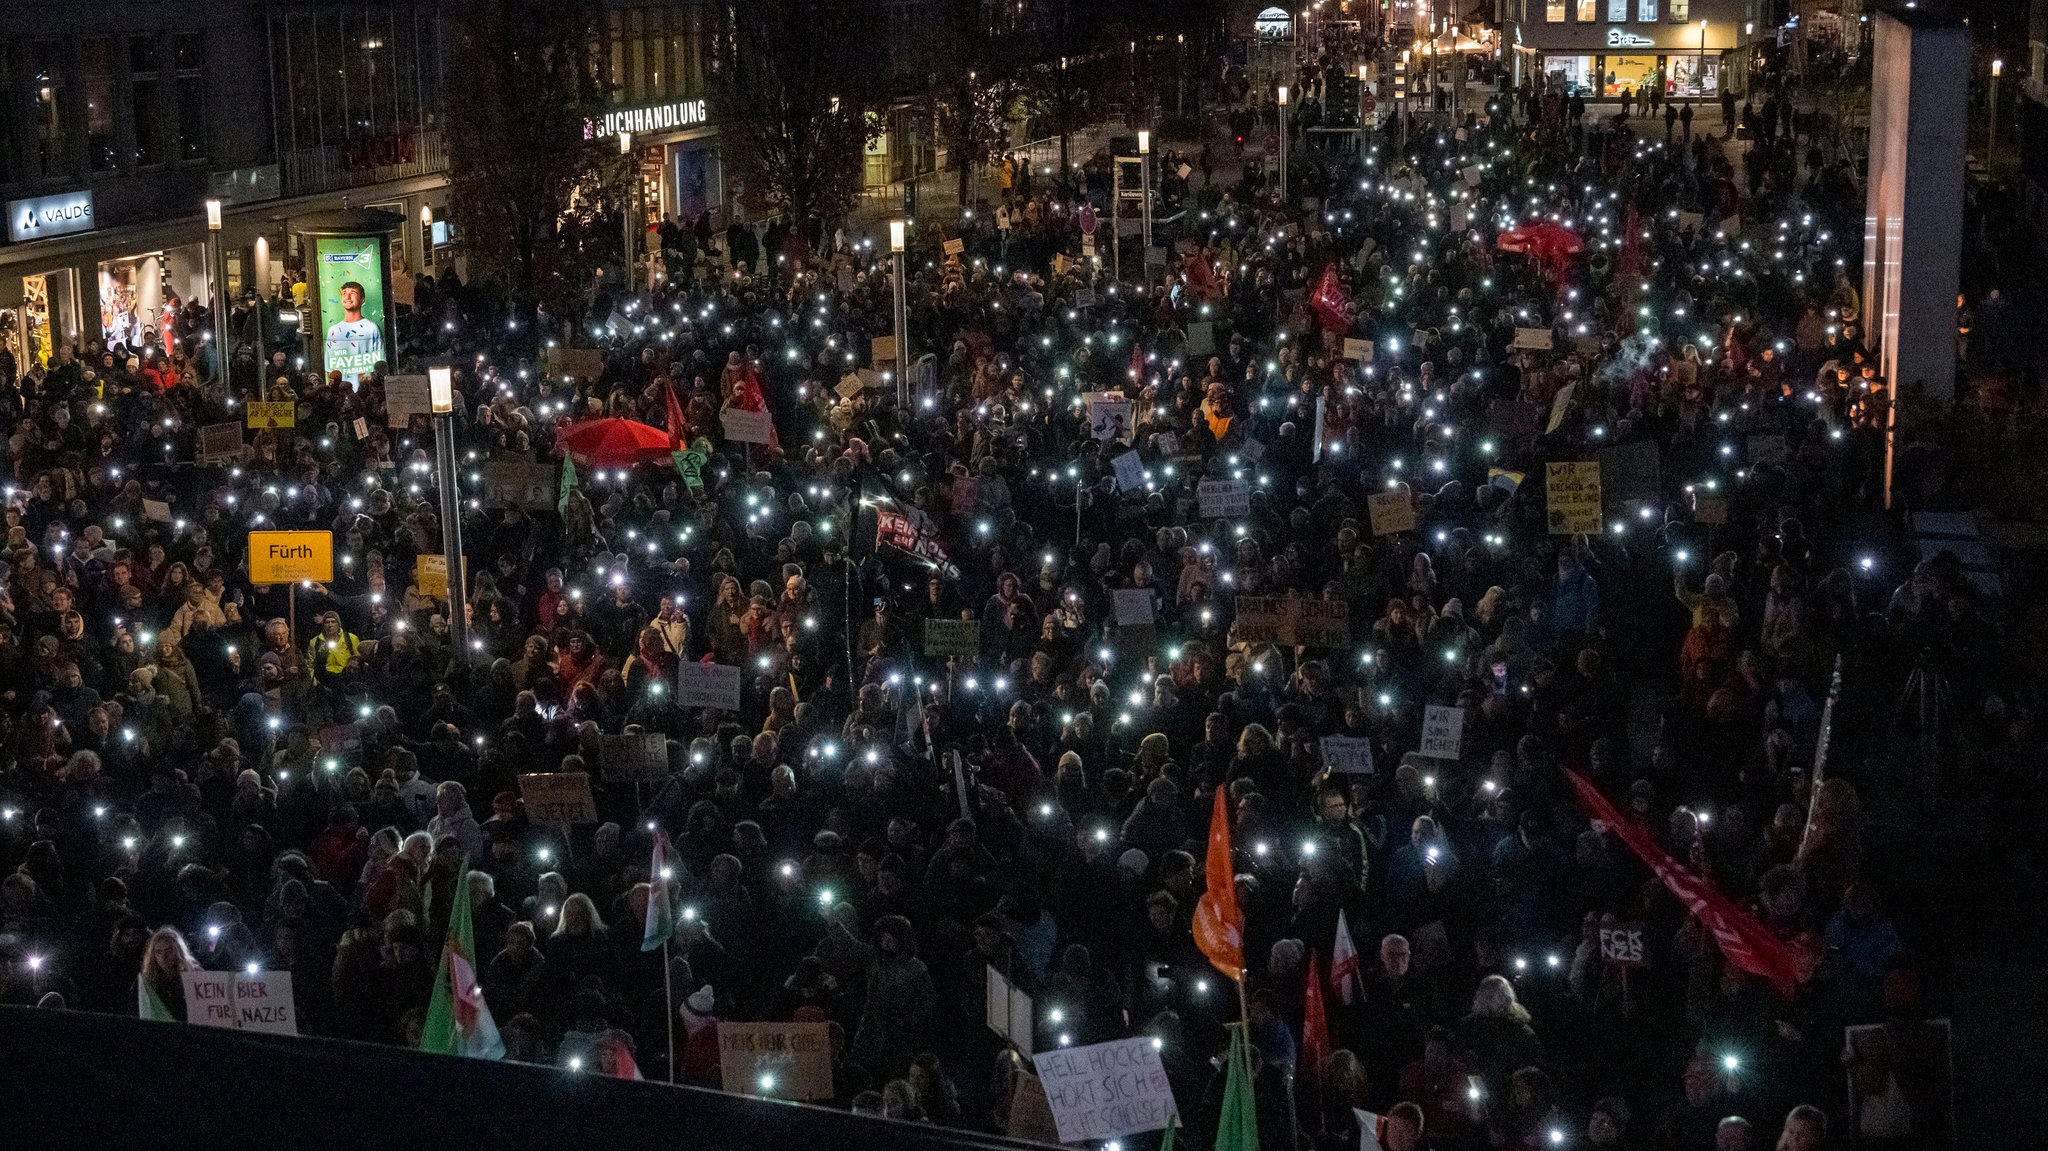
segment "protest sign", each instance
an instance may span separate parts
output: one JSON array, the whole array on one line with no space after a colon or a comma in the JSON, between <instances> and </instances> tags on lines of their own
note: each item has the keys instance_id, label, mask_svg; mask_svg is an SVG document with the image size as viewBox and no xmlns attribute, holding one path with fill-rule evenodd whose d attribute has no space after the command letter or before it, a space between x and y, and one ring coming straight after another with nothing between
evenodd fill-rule
<instances>
[{"instance_id":1,"label":"protest sign","mask_svg":"<svg viewBox=\"0 0 2048 1151\"><path fill-rule=\"evenodd\" d=\"M605 735L600 740L602 775L605 782L635 782L664 780L669 774L667 738L660 733Z\"/></svg>"},{"instance_id":2,"label":"protest sign","mask_svg":"<svg viewBox=\"0 0 2048 1151\"><path fill-rule=\"evenodd\" d=\"M296 1015L290 971L220 972L195 970L182 973L187 1022L196 1025L267 1033L297 1035Z\"/></svg>"},{"instance_id":3,"label":"protest sign","mask_svg":"<svg viewBox=\"0 0 2048 1151\"><path fill-rule=\"evenodd\" d=\"M296 405L290 401L263 402L252 401L246 404L246 426L251 429L266 430L275 430L295 427Z\"/></svg>"},{"instance_id":4,"label":"protest sign","mask_svg":"<svg viewBox=\"0 0 2048 1151\"><path fill-rule=\"evenodd\" d=\"M1553 348L1554 334L1551 328L1543 328L1517 327L1512 345L1514 349L1531 350L1549 350Z\"/></svg>"},{"instance_id":5,"label":"protest sign","mask_svg":"<svg viewBox=\"0 0 2048 1151\"><path fill-rule=\"evenodd\" d=\"M429 597L445 599L449 593L449 578L447 556L439 554L423 553L415 556L415 584L421 594Z\"/></svg>"},{"instance_id":6,"label":"protest sign","mask_svg":"<svg viewBox=\"0 0 2048 1151\"><path fill-rule=\"evenodd\" d=\"M1236 600L1235 630L1239 639L1248 642L1269 642L1281 646L1306 646L1339 647L1348 643L1348 605L1345 601L1281 597L1238 596Z\"/></svg>"},{"instance_id":7,"label":"protest sign","mask_svg":"<svg viewBox=\"0 0 2048 1151\"><path fill-rule=\"evenodd\" d=\"M432 416L430 383L427 375L394 375L387 378L385 385L385 395L388 427L406 427L413 415Z\"/></svg>"},{"instance_id":8,"label":"protest sign","mask_svg":"<svg viewBox=\"0 0 2048 1151\"><path fill-rule=\"evenodd\" d=\"M523 773L517 777L518 787L530 819L536 822L565 824L597 822L597 816L591 791L589 776L586 772Z\"/></svg>"},{"instance_id":9,"label":"protest sign","mask_svg":"<svg viewBox=\"0 0 2048 1151\"><path fill-rule=\"evenodd\" d=\"M1369 493L1368 504L1372 535L1385 536L1414 530L1417 522L1415 509L1408 493L1404 489Z\"/></svg>"},{"instance_id":10,"label":"protest sign","mask_svg":"<svg viewBox=\"0 0 2048 1151\"><path fill-rule=\"evenodd\" d=\"M1014 1077L1009 1098L1009 1108L1004 1133L1011 1138L1050 1145L1058 1143L1057 1129L1042 1086L1037 1076L1022 1068Z\"/></svg>"},{"instance_id":11,"label":"protest sign","mask_svg":"<svg viewBox=\"0 0 2048 1151\"><path fill-rule=\"evenodd\" d=\"M1643 940L1644 926L1638 922L1613 926L1601 926L1598 932L1601 959L1608 964L1624 967L1642 967L1647 965L1647 958Z\"/></svg>"},{"instance_id":12,"label":"protest sign","mask_svg":"<svg viewBox=\"0 0 2048 1151\"><path fill-rule=\"evenodd\" d=\"M715 708L731 711L739 711L742 682L742 670L735 666L689 661L678 668L677 697L678 706L688 708Z\"/></svg>"},{"instance_id":13,"label":"protest sign","mask_svg":"<svg viewBox=\"0 0 2048 1151\"><path fill-rule=\"evenodd\" d=\"M1342 359L1349 361L1353 361L1363 364L1373 363L1374 345L1372 341L1354 338L1344 338L1342 345Z\"/></svg>"},{"instance_id":14,"label":"protest sign","mask_svg":"<svg viewBox=\"0 0 2048 1151\"><path fill-rule=\"evenodd\" d=\"M547 356L548 370L551 375L569 378L596 380L603 375L603 355L602 350L559 347L551 350Z\"/></svg>"},{"instance_id":15,"label":"protest sign","mask_svg":"<svg viewBox=\"0 0 2048 1151\"><path fill-rule=\"evenodd\" d=\"M545 510L555 506L558 486L558 469L538 462L514 459L490 460L483 465L480 498L487 508L515 507L525 510Z\"/></svg>"},{"instance_id":16,"label":"protest sign","mask_svg":"<svg viewBox=\"0 0 2048 1151\"><path fill-rule=\"evenodd\" d=\"M1143 1036L1080 1047L1062 1048L1034 1055L1033 1060L1062 1143L1109 1139L1168 1128L1178 1117L1170 1083L1153 1038Z\"/></svg>"},{"instance_id":17,"label":"protest sign","mask_svg":"<svg viewBox=\"0 0 2048 1151\"><path fill-rule=\"evenodd\" d=\"M1370 740L1365 738L1336 736L1323 736L1318 742L1325 767L1330 773L1351 774L1374 774L1376 770Z\"/></svg>"},{"instance_id":18,"label":"protest sign","mask_svg":"<svg viewBox=\"0 0 2048 1151\"><path fill-rule=\"evenodd\" d=\"M1112 461L1117 487L1120 492L1140 492L1144 486L1144 472L1141 458L1136 450L1132 450L1115 457Z\"/></svg>"},{"instance_id":19,"label":"protest sign","mask_svg":"<svg viewBox=\"0 0 2048 1151\"><path fill-rule=\"evenodd\" d=\"M1303 598L1294 600L1294 632L1292 643L1313 647L1342 647L1349 643L1348 618L1348 603L1342 600L1332 600Z\"/></svg>"},{"instance_id":20,"label":"protest sign","mask_svg":"<svg viewBox=\"0 0 2048 1151\"><path fill-rule=\"evenodd\" d=\"M186 1022L197 1025L233 1029L238 1026L235 1010L234 973L195 970L182 972L186 1014Z\"/></svg>"},{"instance_id":21,"label":"protest sign","mask_svg":"<svg viewBox=\"0 0 2048 1151\"><path fill-rule=\"evenodd\" d=\"M169 502L146 498L141 501L145 521L168 523L172 521L172 515Z\"/></svg>"},{"instance_id":22,"label":"protest sign","mask_svg":"<svg viewBox=\"0 0 2048 1151\"><path fill-rule=\"evenodd\" d=\"M964 254L964 240L960 238L954 238L943 241L942 251L945 256L960 256Z\"/></svg>"},{"instance_id":23,"label":"protest sign","mask_svg":"<svg viewBox=\"0 0 2048 1151\"><path fill-rule=\"evenodd\" d=\"M733 1093L803 1100L831 1099L833 1092L833 1070L829 1026L826 1022L721 1022L717 1024L723 1090Z\"/></svg>"},{"instance_id":24,"label":"protest sign","mask_svg":"<svg viewBox=\"0 0 2048 1151\"><path fill-rule=\"evenodd\" d=\"M923 636L924 654L936 657L965 657L975 655L979 650L979 622L971 620L943 619L932 618L925 621Z\"/></svg>"},{"instance_id":25,"label":"protest sign","mask_svg":"<svg viewBox=\"0 0 2048 1151\"><path fill-rule=\"evenodd\" d=\"M231 422L204 425L199 429L195 462L204 465L214 465L235 462L241 458L244 446L241 425Z\"/></svg>"},{"instance_id":26,"label":"protest sign","mask_svg":"<svg viewBox=\"0 0 2048 1151\"><path fill-rule=\"evenodd\" d=\"M247 566L251 583L259 585L288 584L307 581L323 583L333 580L333 533L329 531L250 531L248 535Z\"/></svg>"},{"instance_id":27,"label":"protest sign","mask_svg":"<svg viewBox=\"0 0 2048 1151\"><path fill-rule=\"evenodd\" d=\"M871 342L871 363L878 364L887 362L892 363L896 360L896 343L894 335L872 337Z\"/></svg>"},{"instance_id":28,"label":"protest sign","mask_svg":"<svg viewBox=\"0 0 2048 1151\"><path fill-rule=\"evenodd\" d=\"M1034 1038L1033 1006L1031 997L1019 989L992 966L987 966L985 1021L990 1029L1007 1040L1022 1053L1028 1056L1032 1053Z\"/></svg>"},{"instance_id":29,"label":"protest sign","mask_svg":"<svg viewBox=\"0 0 2048 1151\"><path fill-rule=\"evenodd\" d=\"M1546 464L1546 489L1548 530L1550 534L1581 534L1598 535L1602 530L1602 505L1600 468L1596 461L1560 461Z\"/></svg>"},{"instance_id":30,"label":"protest sign","mask_svg":"<svg viewBox=\"0 0 2048 1151\"><path fill-rule=\"evenodd\" d=\"M1115 619L1119 626L1136 626L1149 625L1154 622L1154 594L1151 589L1137 588L1133 589L1114 589L1112 594Z\"/></svg>"},{"instance_id":31,"label":"protest sign","mask_svg":"<svg viewBox=\"0 0 2048 1151\"><path fill-rule=\"evenodd\" d=\"M1197 492L1199 513L1202 518L1227 518L1248 515L1250 485L1244 481L1226 480L1201 480L1198 485Z\"/></svg>"},{"instance_id":32,"label":"protest sign","mask_svg":"<svg viewBox=\"0 0 2048 1151\"><path fill-rule=\"evenodd\" d=\"M772 437L772 424L768 411L751 411L728 407L720 411L720 421L725 437L733 442L769 444Z\"/></svg>"},{"instance_id":33,"label":"protest sign","mask_svg":"<svg viewBox=\"0 0 2048 1151\"><path fill-rule=\"evenodd\" d=\"M1129 443L1133 439L1135 427L1135 401L1119 392L1085 392L1086 409L1091 439L1108 442Z\"/></svg>"},{"instance_id":34,"label":"protest sign","mask_svg":"<svg viewBox=\"0 0 2048 1151\"><path fill-rule=\"evenodd\" d=\"M1460 758L1462 743L1462 730L1465 714L1462 708L1428 704L1425 709L1421 745L1421 754L1434 758L1455 760Z\"/></svg>"},{"instance_id":35,"label":"protest sign","mask_svg":"<svg viewBox=\"0 0 2048 1151\"><path fill-rule=\"evenodd\" d=\"M359 441L369 438L370 430L367 419L362 416L355 416L352 421L351 427L354 438Z\"/></svg>"}]
</instances>

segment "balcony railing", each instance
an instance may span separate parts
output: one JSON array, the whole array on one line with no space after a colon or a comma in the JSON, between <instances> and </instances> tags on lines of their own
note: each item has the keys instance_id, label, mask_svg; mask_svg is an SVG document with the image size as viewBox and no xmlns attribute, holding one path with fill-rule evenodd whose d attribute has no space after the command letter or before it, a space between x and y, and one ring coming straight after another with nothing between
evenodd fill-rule
<instances>
[{"instance_id":1,"label":"balcony railing","mask_svg":"<svg viewBox=\"0 0 2048 1151\"><path fill-rule=\"evenodd\" d=\"M444 171L448 155L440 132L433 130L399 130L318 147L284 151L280 160L286 196L301 195L369 185Z\"/></svg>"}]
</instances>

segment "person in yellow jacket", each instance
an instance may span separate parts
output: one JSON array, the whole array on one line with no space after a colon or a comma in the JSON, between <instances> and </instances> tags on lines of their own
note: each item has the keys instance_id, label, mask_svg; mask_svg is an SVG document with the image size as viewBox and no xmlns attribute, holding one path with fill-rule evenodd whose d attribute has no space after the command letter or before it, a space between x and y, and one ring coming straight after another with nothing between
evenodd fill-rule
<instances>
[{"instance_id":1,"label":"person in yellow jacket","mask_svg":"<svg viewBox=\"0 0 2048 1151\"><path fill-rule=\"evenodd\" d=\"M329 681L342 678L353 670L360 655L359 639L343 628L338 613L330 610L322 616L320 633L307 642L305 663L317 681Z\"/></svg>"}]
</instances>

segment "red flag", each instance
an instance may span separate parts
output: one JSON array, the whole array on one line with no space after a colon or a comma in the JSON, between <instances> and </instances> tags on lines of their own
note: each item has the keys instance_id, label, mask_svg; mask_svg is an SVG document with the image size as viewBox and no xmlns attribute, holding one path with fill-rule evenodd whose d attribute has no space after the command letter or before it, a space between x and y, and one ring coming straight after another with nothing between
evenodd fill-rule
<instances>
[{"instance_id":1,"label":"red flag","mask_svg":"<svg viewBox=\"0 0 2048 1151\"><path fill-rule=\"evenodd\" d=\"M667 430L673 450L680 451L686 450L689 442L687 420L670 381L664 378L663 387L665 399Z\"/></svg>"},{"instance_id":2,"label":"red flag","mask_svg":"<svg viewBox=\"0 0 2048 1151\"><path fill-rule=\"evenodd\" d=\"M1333 261L1325 266L1311 294L1310 305L1326 329L1335 332L1349 332L1352 323L1349 311L1350 299L1337 272Z\"/></svg>"},{"instance_id":3,"label":"red flag","mask_svg":"<svg viewBox=\"0 0 2048 1151\"><path fill-rule=\"evenodd\" d=\"M1582 805L1592 817L1604 821L1618 837L1709 930L1727 961L1736 968L1762 978L1787 998L1795 996L1801 963L1797 951L1703 879L1691 873L1658 847L1650 833L1628 815L1617 809L1593 784L1569 768L1563 771Z\"/></svg>"},{"instance_id":4,"label":"red flag","mask_svg":"<svg viewBox=\"0 0 2048 1151\"><path fill-rule=\"evenodd\" d=\"M1304 1011L1298 1076L1312 1076L1318 1074L1323 1061L1331 1052L1318 957L1311 951L1304 997Z\"/></svg>"},{"instance_id":5,"label":"red flag","mask_svg":"<svg viewBox=\"0 0 2048 1151\"><path fill-rule=\"evenodd\" d=\"M1199 948L1220 971L1233 980L1242 979L1244 964L1242 948L1243 916L1236 899L1229 815L1225 788L1218 787L1215 792L1205 871L1206 889L1198 902L1193 921L1193 934Z\"/></svg>"}]
</instances>

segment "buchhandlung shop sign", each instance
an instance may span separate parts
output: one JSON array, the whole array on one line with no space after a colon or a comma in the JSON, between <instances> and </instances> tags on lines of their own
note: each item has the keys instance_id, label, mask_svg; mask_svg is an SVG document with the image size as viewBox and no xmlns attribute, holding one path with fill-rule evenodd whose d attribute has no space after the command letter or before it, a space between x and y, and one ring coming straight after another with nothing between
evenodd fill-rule
<instances>
[{"instance_id":1,"label":"buchhandlung shop sign","mask_svg":"<svg viewBox=\"0 0 2048 1151\"><path fill-rule=\"evenodd\" d=\"M94 229L93 195L90 189L12 201L8 203L8 238L10 242L23 242L87 231Z\"/></svg>"},{"instance_id":2,"label":"buchhandlung shop sign","mask_svg":"<svg viewBox=\"0 0 2048 1151\"><path fill-rule=\"evenodd\" d=\"M585 120L584 136L586 140L615 136L621 133L643 134L663 132L704 124L708 119L706 100L701 99L674 101L646 107L610 111L597 118Z\"/></svg>"}]
</instances>

